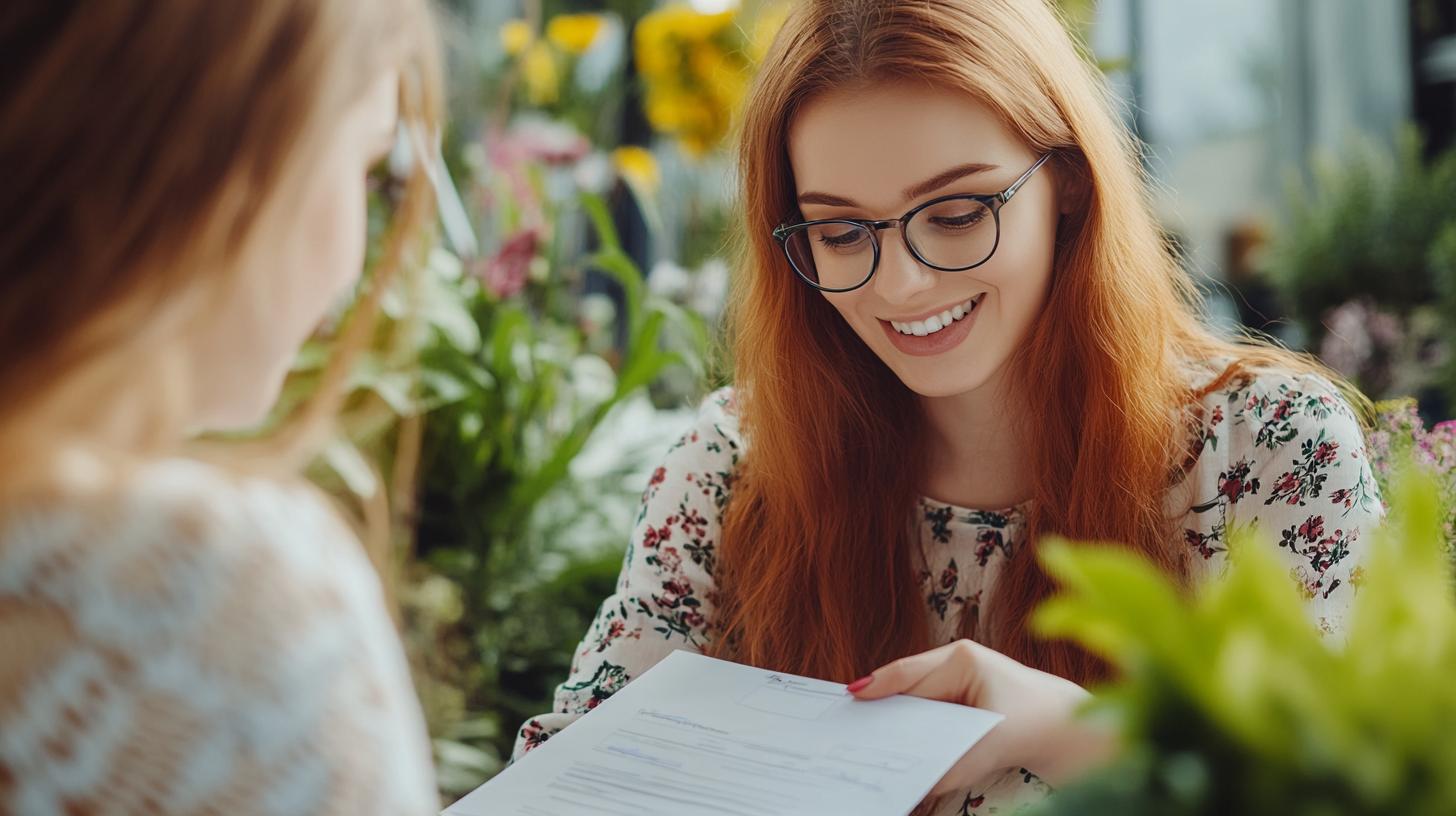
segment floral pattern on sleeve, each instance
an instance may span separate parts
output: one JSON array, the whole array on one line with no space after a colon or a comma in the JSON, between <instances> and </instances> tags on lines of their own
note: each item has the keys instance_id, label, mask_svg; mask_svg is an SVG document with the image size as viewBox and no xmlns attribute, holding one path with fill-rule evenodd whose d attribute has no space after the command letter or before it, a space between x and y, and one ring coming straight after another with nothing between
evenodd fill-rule
<instances>
[{"instance_id":1,"label":"floral pattern on sleeve","mask_svg":"<svg viewBox=\"0 0 1456 816\"><path fill-rule=\"evenodd\" d=\"M1297 376L1267 373L1257 377L1245 376L1209 400L1218 402L1204 438L1223 439L1226 458L1205 455L1205 474L1218 465L1217 476L1202 480L1213 489L1198 497L1185 520L1183 539L1198 561L1223 565L1226 530L1233 525L1255 527L1289 562L1290 575L1309 602L1312 618L1327 634L1341 630L1359 575L1361 533L1376 526L1383 512L1360 425L1352 410L1329 381L1313 375Z\"/></svg>"},{"instance_id":2,"label":"floral pattern on sleeve","mask_svg":"<svg viewBox=\"0 0 1456 816\"><path fill-rule=\"evenodd\" d=\"M605 600L576 651L568 678L557 689L552 713L532 718L519 730L514 755L517 759L592 709L677 648L700 651L713 639L716 590L712 579L721 513L727 502L742 447L731 391L725 389L708 397L693 428L668 451L662 464L650 477L614 593Z\"/></svg>"}]
</instances>

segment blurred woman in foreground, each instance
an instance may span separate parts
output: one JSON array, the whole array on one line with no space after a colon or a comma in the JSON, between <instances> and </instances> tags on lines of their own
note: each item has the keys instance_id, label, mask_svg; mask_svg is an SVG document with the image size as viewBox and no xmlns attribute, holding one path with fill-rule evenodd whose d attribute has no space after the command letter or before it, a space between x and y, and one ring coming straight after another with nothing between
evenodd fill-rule
<instances>
[{"instance_id":1,"label":"blurred woman in foreground","mask_svg":"<svg viewBox=\"0 0 1456 816\"><path fill-rule=\"evenodd\" d=\"M0 188L0 637L0 813L426 814L437 811L428 742L380 585L357 540L321 499L288 472L262 473L187 456L184 441L197 431L252 427L267 415L299 346L360 277L365 252L365 174L393 145L400 118L420 133L433 132L438 80L431 25L423 0L295 0L291 2L21 1L0 14L0 43L8 63L0 84L0 151L6 177ZM290 439L300 461L327 426L351 353L346 347ZM372 287L376 295L429 200L423 178L411 179L400 224ZM367 333L370 295L345 335L356 351Z\"/></svg>"}]
</instances>

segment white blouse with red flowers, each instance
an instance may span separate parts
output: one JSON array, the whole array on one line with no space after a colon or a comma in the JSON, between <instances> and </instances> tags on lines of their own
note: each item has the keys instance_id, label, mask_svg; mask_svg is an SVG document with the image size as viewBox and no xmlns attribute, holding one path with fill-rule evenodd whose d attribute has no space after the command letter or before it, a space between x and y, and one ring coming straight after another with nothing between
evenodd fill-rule
<instances>
[{"instance_id":1,"label":"white blouse with red flowers","mask_svg":"<svg viewBox=\"0 0 1456 816\"><path fill-rule=\"evenodd\" d=\"M1326 633L1340 633L1359 578L1363 535L1383 513L1359 422L1332 384L1318 376L1266 373L1241 377L1203 399L1201 426L1185 470L1169 493L1169 507L1182 516L1180 536L1201 576L1217 574L1226 566L1226 529L1256 524L1276 547L1305 595L1312 618ZM715 547L737 464L745 449L730 388L707 398L692 429L672 447L650 481L614 594L605 600L576 653L569 677L557 690L553 712L530 719L520 730L515 753L518 757L551 737L675 649L701 650L713 638ZM921 589L937 643L957 639L961 616L983 605L1003 564L1023 545L1024 506L995 511L967 509L924 498L920 501L922 560ZM1049 788L1029 770L1017 769L942 800L935 813L962 815L1005 813L1044 796Z\"/></svg>"}]
</instances>

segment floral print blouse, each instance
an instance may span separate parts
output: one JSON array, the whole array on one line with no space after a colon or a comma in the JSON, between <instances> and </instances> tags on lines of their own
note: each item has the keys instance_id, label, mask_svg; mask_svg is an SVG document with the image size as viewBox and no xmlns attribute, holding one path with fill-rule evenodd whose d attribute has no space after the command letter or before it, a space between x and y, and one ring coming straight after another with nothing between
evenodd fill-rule
<instances>
[{"instance_id":1,"label":"floral print blouse","mask_svg":"<svg viewBox=\"0 0 1456 816\"><path fill-rule=\"evenodd\" d=\"M1167 499L1173 517L1182 516L1180 537L1198 577L1216 574L1226 566L1225 530L1255 524L1278 549L1307 600L1311 617L1326 633L1340 633L1361 571L1362 537L1383 513L1358 420L1331 383L1317 376L1270 372L1240 376L1202 400L1199 435L1190 441L1190 457ZM557 690L553 712L530 719L519 731L516 757L544 742L675 649L702 650L713 636L715 546L737 463L745 451L731 389L723 389L705 400L694 427L672 448L650 479L614 595L606 599L576 652L569 677ZM1023 546L1024 506L997 511L973 510L921 499L922 594L937 643L957 639L961 616L977 610L994 586L1001 567ZM968 816L1007 813L1044 797L1050 789L1029 770L1017 769L941 800L935 813Z\"/></svg>"}]
</instances>

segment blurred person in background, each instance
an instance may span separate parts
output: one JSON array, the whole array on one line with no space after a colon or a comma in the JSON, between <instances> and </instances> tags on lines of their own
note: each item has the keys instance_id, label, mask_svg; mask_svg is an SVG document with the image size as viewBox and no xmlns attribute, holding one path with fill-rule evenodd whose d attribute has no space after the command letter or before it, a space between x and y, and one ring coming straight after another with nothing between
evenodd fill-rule
<instances>
[{"instance_id":1,"label":"blurred person in background","mask_svg":"<svg viewBox=\"0 0 1456 816\"><path fill-rule=\"evenodd\" d=\"M366 174L393 145L399 125L434 133L439 68L424 0L317 0L229 2L23 0L0 11L0 153L7 178L0 188L0 664L0 813L426 814L438 811L425 729L380 584L358 541L325 501L286 468L201 459L185 442L196 432L253 428L268 414L299 346L361 277L365 242ZM307 416L324 428L360 339L356 330ZM430 201L419 177L408 181L401 236L418 226Z\"/></svg>"},{"instance_id":2,"label":"blurred person in background","mask_svg":"<svg viewBox=\"0 0 1456 816\"><path fill-rule=\"evenodd\" d=\"M1257 340L1230 343L1208 328L1191 282L1158 232L1133 140L1114 114L1102 76L1082 57L1046 0L808 0L796 3L763 64L746 105L739 159L745 260L730 309L736 385L707 399L696 424L652 476L616 588L587 632L553 709L520 729L517 755L541 744L675 649L689 649L762 667L846 682L863 699L904 692L992 709L1007 718L942 780L926 809L960 815L1010 812L1108 756L1114 737L1073 717L1107 667L1074 644L1036 639L1027 618L1054 587L1036 559L1035 543L1046 535L1120 543L1186 582L1217 575L1227 563L1227 533L1236 526L1256 526L1303 588L1313 622L1337 638L1345 625L1367 532L1383 511L1363 445L1362 396L1313 362Z\"/></svg>"}]
</instances>

